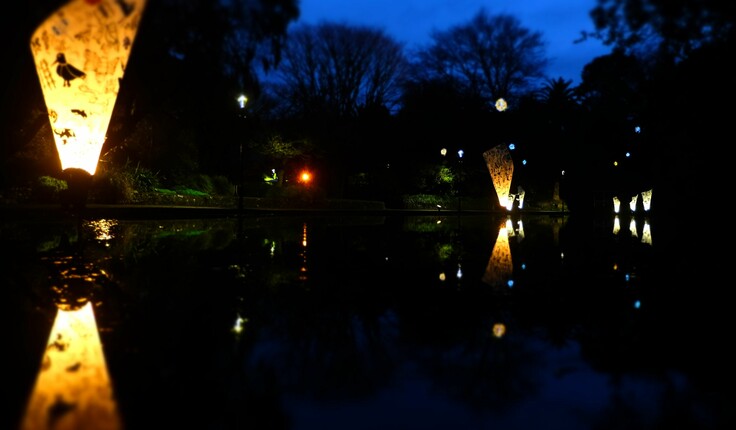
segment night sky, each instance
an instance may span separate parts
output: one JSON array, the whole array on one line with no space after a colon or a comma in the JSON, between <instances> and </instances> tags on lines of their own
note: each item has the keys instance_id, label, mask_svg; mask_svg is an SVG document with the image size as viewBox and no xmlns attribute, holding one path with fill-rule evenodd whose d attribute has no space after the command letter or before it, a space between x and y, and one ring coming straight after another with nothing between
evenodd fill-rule
<instances>
[{"instance_id":1,"label":"night sky","mask_svg":"<svg viewBox=\"0 0 736 430\"><path fill-rule=\"evenodd\" d=\"M408 47L421 46L431 41L430 35L433 30L445 31L452 26L466 23L483 7L490 15L509 14L519 18L521 25L533 31L540 31L547 45L547 55L551 61L547 73L550 78L563 77L578 85L583 67L594 58L609 53L610 49L598 41L590 38L580 43L574 43L581 38L582 31L592 32L594 28L588 12L595 6L597 0L386 0L300 0L301 15L299 21L312 24L325 20L361 24L382 28Z\"/></svg>"}]
</instances>

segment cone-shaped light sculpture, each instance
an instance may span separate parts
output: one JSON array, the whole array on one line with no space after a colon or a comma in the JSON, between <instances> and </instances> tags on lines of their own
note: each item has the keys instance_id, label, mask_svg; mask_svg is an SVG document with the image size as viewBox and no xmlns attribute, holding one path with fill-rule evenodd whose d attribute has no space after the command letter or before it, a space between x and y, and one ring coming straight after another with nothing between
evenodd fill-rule
<instances>
[{"instance_id":1,"label":"cone-shaped light sculpture","mask_svg":"<svg viewBox=\"0 0 736 430\"><path fill-rule=\"evenodd\" d=\"M500 206L505 208L510 211L512 209L514 200L509 198L514 168L513 160L507 146L500 144L484 152L483 156L492 179Z\"/></svg>"},{"instance_id":2,"label":"cone-shaped light sculpture","mask_svg":"<svg viewBox=\"0 0 736 430\"><path fill-rule=\"evenodd\" d=\"M62 170L71 176L80 175L90 178L94 175L118 93L146 0L71 0L53 13L32 34L30 45L43 93Z\"/></svg>"}]
</instances>

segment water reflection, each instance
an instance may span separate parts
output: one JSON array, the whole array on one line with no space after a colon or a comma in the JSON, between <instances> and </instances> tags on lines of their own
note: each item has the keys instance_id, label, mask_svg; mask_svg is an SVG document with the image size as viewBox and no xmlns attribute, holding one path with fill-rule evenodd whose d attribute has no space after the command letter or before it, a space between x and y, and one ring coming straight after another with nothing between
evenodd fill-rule
<instances>
[{"instance_id":1,"label":"water reflection","mask_svg":"<svg viewBox=\"0 0 736 430\"><path fill-rule=\"evenodd\" d=\"M85 236L104 245L113 238L111 229L117 223L105 220L99 220L76 225L75 232L64 231L57 239L50 242L57 245L42 253L41 261L47 270L46 285L48 294L56 309L56 313L33 389L29 397L20 428L24 430L52 429L94 429L117 430L122 426L98 330L93 301L99 300L99 292L108 282L108 273L99 266L107 257L85 252Z\"/></svg>"},{"instance_id":2,"label":"water reflection","mask_svg":"<svg viewBox=\"0 0 736 430\"><path fill-rule=\"evenodd\" d=\"M22 430L57 429L62 430L95 429L116 430L122 427L105 359L98 332L92 303L88 302L77 309L59 309L49 336L46 349L32 393L21 426Z\"/></svg>"},{"instance_id":3,"label":"water reflection","mask_svg":"<svg viewBox=\"0 0 736 430\"><path fill-rule=\"evenodd\" d=\"M503 221L498 231L498 235L494 244L488 264L482 277L482 281L487 284L493 286L507 285L509 281L514 282L510 279L513 272L513 266L511 252L509 244L509 237L514 235L513 225L510 218Z\"/></svg>"},{"instance_id":4,"label":"water reflection","mask_svg":"<svg viewBox=\"0 0 736 430\"><path fill-rule=\"evenodd\" d=\"M20 270L1 274L12 288L15 317L27 322L41 319L37 309L53 301L55 314L90 306L96 338L102 365L110 368L96 380L104 397L118 402L107 411L120 412L128 428L174 427L221 428L323 428L490 428L541 428L552 421L567 429L586 429L623 411L631 415L631 427L650 428L677 412L668 405L681 404L703 411L688 370L678 365L678 346L664 344L662 329L680 320L666 321L654 311L663 304L653 273L657 249L642 239L652 234L645 219L636 238L610 232L611 219L579 224L560 216L447 216L403 217L256 217L239 220L106 221L86 224L77 232L65 225L13 225L2 229L4 249L18 249L10 262ZM23 354L32 339L51 344L60 338L30 324L20 324L21 338L9 343L13 364L42 354ZM31 377L14 380L14 391L35 395L42 373L34 368ZM45 421L42 412L27 412L23 420ZM41 408L55 404L49 394Z\"/></svg>"}]
</instances>

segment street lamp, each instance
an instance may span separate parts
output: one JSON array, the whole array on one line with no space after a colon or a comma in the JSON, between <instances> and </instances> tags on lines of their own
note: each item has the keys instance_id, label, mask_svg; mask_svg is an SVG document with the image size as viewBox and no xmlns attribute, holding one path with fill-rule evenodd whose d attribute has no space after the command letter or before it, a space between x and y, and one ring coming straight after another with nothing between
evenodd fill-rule
<instances>
[{"instance_id":1,"label":"street lamp","mask_svg":"<svg viewBox=\"0 0 736 430\"><path fill-rule=\"evenodd\" d=\"M238 213L242 215L243 205L243 194L242 190L243 184L243 143L242 138L239 141L239 182L237 187L238 203ZM239 110L238 117L245 119L246 117L245 108L248 98L244 94L240 94L237 99Z\"/></svg>"},{"instance_id":2,"label":"street lamp","mask_svg":"<svg viewBox=\"0 0 736 430\"><path fill-rule=\"evenodd\" d=\"M462 164L464 152L462 149L459 149L457 153L459 162L459 170L458 193L458 212L461 211L461 187L463 180L463 162Z\"/></svg>"}]
</instances>

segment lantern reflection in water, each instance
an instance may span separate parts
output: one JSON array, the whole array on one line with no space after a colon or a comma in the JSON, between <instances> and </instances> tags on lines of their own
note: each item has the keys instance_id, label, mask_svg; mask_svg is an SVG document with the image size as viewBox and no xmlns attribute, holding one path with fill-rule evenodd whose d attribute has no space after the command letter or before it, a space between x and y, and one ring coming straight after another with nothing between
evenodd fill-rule
<instances>
[{"instance_id":1,"label":"lantern reflection in water","mask_svg":"<svg viewBox=\"0 0 736 430\"><path fill-rule=\"evenodd\" d=\"M500 226L498 235L485 271L481 281L492 286L499 286L506 283L507 285L513 272L513 267L511 253L509 243L509 237L514 235L513 225L510 219L506 219Z\"/></svg>"},{"instance_id":2,"label":"lantern reflection in water","mask_svg":"<svg viewBox=\"0 0 736 430\"><path fill-rule=\"evenodd\" d=\"M21 430L52 429L89 429L116 430L122 427L113 393L112 386L101 344L91 301L77 309L58 309L38 375L24 415Z\"/></svg>"}]
</instances>

